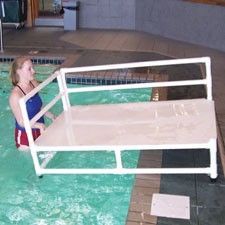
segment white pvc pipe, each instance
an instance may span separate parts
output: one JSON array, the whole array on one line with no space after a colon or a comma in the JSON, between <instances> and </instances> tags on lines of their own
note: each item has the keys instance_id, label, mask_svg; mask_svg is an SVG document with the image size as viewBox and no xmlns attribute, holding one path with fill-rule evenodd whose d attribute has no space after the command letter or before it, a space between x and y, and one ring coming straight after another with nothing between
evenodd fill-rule
<instances>
[{"instance_id":1,"label":"white pvc pipe","mask_svg":"<svg viewBox=\"0 0 225 225\"><path fill-rule=\"evenodd\" d=\"M62 96L61 94L57 94L59 95L55 96L55 98L44 107L43 107L41 111L36 114L30 121L30 126L33 126L38 119L42 117L45 113L59 101Z\"/></svg>"},{"instance_id":2,"label":"white pvc pipe","mask_svg":"<svg viewBox=\"0 0 225 225\"><path fill-rule=\"evenodd\" d=\"M143 62L120 64L71 68L64 68L60 69L60 72L56 72L37 87L20 100L20 106L23 114L25 129L26 129L36 172L38 175L45 174L146 174L161 173L170 174L174 173L178 174L191 173L208 173L213 178L217 177L216 168L216 153L215 140L206 143L192 144L176 144L176 143L167 145L163 144L153 145L141 145L95 146L38 146L34 144L34 142L31 131L31 126L34 122L57 102L61 98L63 102L64 111L70 107L70 105L68 94L71 93L106 90L112 90L136 88L159 87L194 85L198 85L202 84L207 86L207 97L210 101L212 98L212 87L210 57L202 57L200 58L178 59ZM66 79L65 77L66 73L83 72L118 69L170 65L189 64L192 63L204 63L206 67L206 79L196 80L175 81L144 83L120 85L74 88L68 88L66 84ZM121 151L124 150L148 150L155 149L153 150L172 149L195 149L198 148L203 148L210 149L211 163L210 162L211 167L203 168L136 168L122 168ZM41 168L37 156L37 152L46 151L50 152L65 151L90 151L95 151L115 151L117 167L118 168L112 169L103 168L105 169L45 169ZM51 81L57 77L60 93L29 122L28 115L27 115L25 102L36 93L51 82Z\"/></svg>"},{"instance_id":3,"label":"white pvc pipe","mask_svg":"<svg viewBox=\"0 0 225 225\"><path fill-rule=\"evenodd\" d=\"M74 73L78 72L97 71L105 70L124 69L130 68L147 67L159 66L174 65L186 64L203 63L207 64L206 63L209 59L209 57L201 57L197 58L191 58L179 59L159 60L155 61L137 62L130 63L116 64L103 65L95 66L78 67L72 68L62 68L59 70L63 73Z\"/></svg>"},{"instance_id":4,"label":"white pvc pipe","mask_svg":"<svg viewBox=\"0 0 225 225\"><path fill-rule=\"evenodd\" d=\"M212 82L211 67L211 62L210 58L207 58L206 61L206 65L205 63L206 68L206 72L207 88L207 98L208 100L212 100Z\"/></svg>"},{"instance_id":5,"label":"white pvc pipe","mask_svg":"<svg viewBox=\"0 0 225 225\"><path fill-rule=\"evenodd\" d=\"M32 129L30 125L30 120L29 122L28 114L26 108L26 103L21 98L19 102L22 113L24 125L27 135L29 143L29 145L31 152L36 173L40 168L40 166L38 158L36 149L34 143L34 141L32 133Z\"/></svg>"},{"instance_id":6,"label":"white pvc pipe","mask_svg":"<svg viewBox=\"0 0 225 225\"><path fill-rule=\"evenodd\" d=\"M210 173L210 169L211 168L208 167L204 168L120 168L122 169L115 168L111 169L107 168L101 169L62 169L60 168L56 169L50 168L52 169L45 168L47 169L41 169L38 171L42 174L208 174Z\"/></svg>"},{"instance_id":7,"label":"white pvc pipe","mask_svg":"<svg viewBox=\"0 0 225 225\"><path fill-rule=\"evenodd\" d=\"M164 87L184 86L193 85L206 85L206 82L208 82L204 79L200 79L202 80L193 80L175 81L156 82L144 83L126 84L118 85L114 85L96 86L85 87L75 88L68 88L68 93L76 93L85 92L96 91L115 90L132 89L145 88Z\"/></svg>"},{"instance_id":8,"label":"white pvc pipe","mask_svg":"<svg viewBox=\"0 0 225 225\"><path fill-rule=\"evenodd\" d=\"M29 93L22 97L23 100L26 101L29 99L42 89L50 83L58 76L60 76L60 73L57 71L54 73L44 81L41 83L31 91Z\"/></svg>"},{"instance_id":9,"label":"white pvc pipe","mask_svg":"<svg viewBox=\"0 0 225 225\"><path fill-rule=\"evenodd\" d=\"M123 166L122 166L121 151L120 149L115 149L115 153L116 161L117 169L122 169Z\"/></svg>"},{"instance_id":10,"label":"white pvc pipe","mask_svg":"<svg viewBox=\"0 0 225 225\"><path fill-rule=\"evenodd\" d=\"M67 111L71 105L70 104L68 93L68 87L67 89L65 74L60 72L60 76L57 76L58 85L59 87L60 93L62 93L62 102L64 111Z\"/></svg>"},{"instance_id":11,"label":"white pvc pipe","mask_svg":"<svg viewBox=\"0 0 225 225\"><path fill-rule=\"evenodd\" d=\"M194 144L190 143L192 144L168 144L148 145L115 145L109 146L111 145L102 145L96 146L98 145L92 146L87 145L85 146L59 146L39 146L41 145L35 146L39 148L36 150L40 152L45 151L58 151L62 152L71 151L93 151L91 150L98 151L114 151L115 149L130 150L148 150L155 149L153 150L172 149L198 149L202 148L209 149L210 147L210 143L204 143Z\"/></svg>"}]
</instances>

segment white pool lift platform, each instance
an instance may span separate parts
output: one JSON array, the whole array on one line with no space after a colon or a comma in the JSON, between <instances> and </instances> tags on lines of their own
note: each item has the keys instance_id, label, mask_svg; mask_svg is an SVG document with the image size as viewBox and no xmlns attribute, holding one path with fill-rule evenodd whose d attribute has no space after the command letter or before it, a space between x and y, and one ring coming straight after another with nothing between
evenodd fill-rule
<instances>
[{"instance_id":1,"label":"white pool lift platform","mask_svg":"<svg viewBox=\"0 0 225 225\"><path fill-rule=\"evenodd\" d=\"M20 105L24 120L25 127L28 137L36 174L40 176L44 174L207 174L214 180L217 176L217 143L216 120L214 104L212 97L211 62L209 57L177 59L106 65L85 67L63 68L53 74L49 77L37 87L20 100ZM198 64L204 65L205 75L202 79L170 81L164 81L144 83L98 86L92 86L75 88L68 87L66 81L66 75L71 73L138 68L149 67L156 67L183 64ZM190 85L206 85L207 98L145 102L110 104L86 105L72 105L68 96L80 92L86 92L108 90L147 88L179 86L187 86ZM120 153L125 150L168 150L172 149L188 149L208 149L210 157L208 167L192 168L124 168ZM113 151L115 155L116 164L115 168L48 168L47 164L54 156L58 152L67 152L69 151ZM26 109L26 101L32 96L54 80L56 77L59 87L59 93L33 118L29 121ZM62 101L63 109L61 114L46 129L39 138L34 141L31 132L31 128L34 123L59 100ZM46 162L40 162L38 153L45 152L52 153Z\"/></svg>"}]
</instances>

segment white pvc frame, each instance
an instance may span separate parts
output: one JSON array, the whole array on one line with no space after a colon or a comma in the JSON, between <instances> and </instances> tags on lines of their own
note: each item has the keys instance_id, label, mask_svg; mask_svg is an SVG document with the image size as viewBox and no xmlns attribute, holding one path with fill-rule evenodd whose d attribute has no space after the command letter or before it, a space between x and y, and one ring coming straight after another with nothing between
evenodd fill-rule
<instances>
[{"instance_id":1,"label":"white pvc frame","mask_svg":"<svg viewBox=\"0 0 225 225\"><path fill-rule=\"evenodd\" d=\"M63 106L63 110L67 111L71 106L68 95L72 93L83 92L109 90L113 90L137 88L147 88L176 86L199 85L206 85L207 99L212 102L212 90L211 67L211 62L209 57L202 57L198 58L177 59L154 61L129 63L95 66L68 68L63 68L53 74L37 87L34 89L20 100L20 105L23 116L25 128L27 133L32 156L36 173L39 176L43 174L209 174L212 179L217 178L217 139L210 139L207 143L199 144L178 144L174 143L173 145L146 145L114 146L59 146L55 147L51 146L37 146L33 140L31 127L35 122L59 100L62 100ZM66 74L77 72L98 71L132 68L151 67L170 65L190 64L194 64L196 63L204 63L206 70L206 77L202 79L194 80L170 81L146 83L131 84L103 86L98 86L75 88L68 88L66 82ZM122 168L121 151L126 150L152 150L175 149L209 149L210 155L210 167L202 168ZM116 168L101 168L97 169L93 168L88 169L58 168L45 168L46 164L52 159L54 155L47 160L44 165L40 165L38 157L38 152L50 152L55 153L59 151L90 151L114 151L116 160ZM36 93L54 80L56 77L57 79L60 91L53 100L49 103L31 120L28 119L26 108L26 101Z\"/></svg>"}]
</instances>

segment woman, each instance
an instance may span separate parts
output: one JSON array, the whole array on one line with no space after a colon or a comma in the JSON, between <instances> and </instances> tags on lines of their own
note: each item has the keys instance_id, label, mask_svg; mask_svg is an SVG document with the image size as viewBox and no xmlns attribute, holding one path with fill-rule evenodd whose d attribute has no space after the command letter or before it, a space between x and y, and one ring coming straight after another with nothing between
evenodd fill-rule
<instances>
[{"instance_id":1,"label":"woman","mask_svg":"<svg viewBox=\"0 0 225 225\"><path fill-rule=\"evenodd\" d=\"M10 97L9 98L9 102L10 106L15 118L15 139L16 147L21 150L29 150L29 144L23 121L22 113L20 109L19 103L19 99L34 89L40 83L34 78L35 72L32 62L30 58L25 56L20 56L14 60L11 67L11 71L10 75L13 86ZM41 109L42 105L42 101L38 93L27 100L26 105L27 110L29 119L32 119ZM32 133L34 140L39 137L45 128L44 119L42 116L32 127ZM51 113L46 111L45 115L52 120L56 117Z\"/></svg>"}]
</instances>

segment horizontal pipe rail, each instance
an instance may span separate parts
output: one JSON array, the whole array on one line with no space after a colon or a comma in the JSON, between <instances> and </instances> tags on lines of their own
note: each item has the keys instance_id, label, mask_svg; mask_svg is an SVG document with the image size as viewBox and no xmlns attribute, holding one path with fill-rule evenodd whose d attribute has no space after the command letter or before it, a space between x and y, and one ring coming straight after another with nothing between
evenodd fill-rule
<instances>
[{"instance_id":1,"label":"horizontal pipe rail","mask_svg":"<svg viewBox=\"0 0 225 225\"><path fill-rule=\"evenodd\" d=\"M203 174L210 173L210 168L208 167L204 167L206 168L147 168L123 168L119 169L115 168L93 169L65 169L60 169L62 168L54 169L50 169L46 168L39 171L42 174L197 174Z\"/></svg>"}]
</instances>

